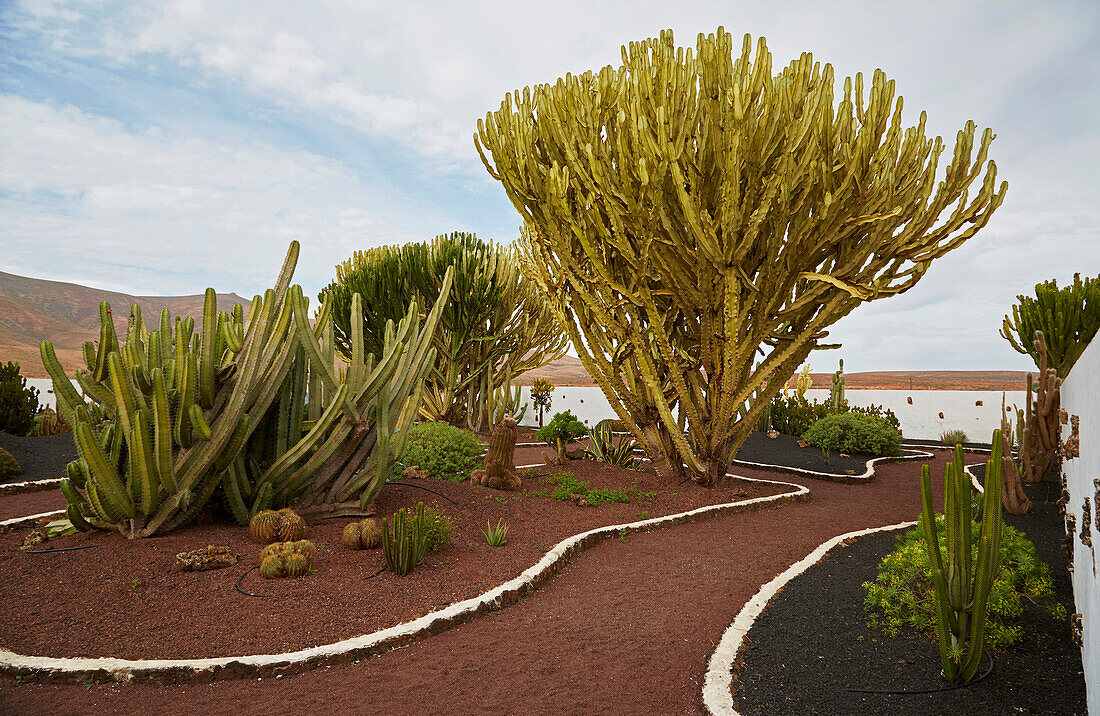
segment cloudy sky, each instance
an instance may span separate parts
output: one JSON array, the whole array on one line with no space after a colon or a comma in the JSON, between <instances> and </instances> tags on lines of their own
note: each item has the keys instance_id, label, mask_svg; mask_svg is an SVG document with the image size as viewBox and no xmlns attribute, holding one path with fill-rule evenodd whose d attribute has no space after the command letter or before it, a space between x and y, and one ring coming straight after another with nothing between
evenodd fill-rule
<instances>
[{"instance_id":1,"label":"cloudy sky","mask_svg":"<svg viewBox=\"0 0 1100 716\"><path fill-rule=\"evenodd\" d=\"M507 241L518 235L518 215L481 165L471 142L477 119L497 107L506 91L619 61L619 46L672 27L681 45L717 27L766 37L778 66L808 50L844 75L881 68L896 81L911 123L926 109L931 130L951 140L968 118L997 131L991 154L1010 187L1006 201L983 232L937 263L910 293L862 307L834 328L843 350L815 356L814 369L831 370L842 356L849 371L899 369L1026 369L1030 365L997 335L1000 319L1019 293L1048 278L1100 273L1100 2L1043 0L724 2L371 2L366 0L286 2L188 0L144 3L0 0L0 270L140 294L196 293L208 285L249 296L269 285L290 239L304 244L297 278L311 295L332 277L334 265L359 248L428 238L457 229Z\"/></svg>"}]
</instances>

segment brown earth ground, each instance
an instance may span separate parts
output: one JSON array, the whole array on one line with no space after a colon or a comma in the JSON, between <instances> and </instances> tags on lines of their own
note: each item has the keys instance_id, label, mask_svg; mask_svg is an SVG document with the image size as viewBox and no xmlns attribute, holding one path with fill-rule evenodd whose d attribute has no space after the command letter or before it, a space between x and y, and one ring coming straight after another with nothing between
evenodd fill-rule
<instances>
[{"instance_id":1,"label":"brown earth ground","mask_svg":"<svg viewBox=\"0 0 1100 716\"><path fill-rule=\"evenodd\" d=\"M846 485L741 469L739 475L806 484L812 491L812 501L753 512L736 514L601 542L578 556L544 586L518 604L381 656L282 678L167 687L128 684L34 685L0 678L0 711L11 713L162 713L166 714L245 713L265 714L293 709L301 713L373 713L377 712L454 713L689 714L701 711L700 687L708 656L735 615L760 586L831 537L852 530L912 520L919 511L919 461L879 465L877 479L869 484ZM257 600L248 603L280 620L291 614L302 631L311 631L325 617L300 613L301 605ZM193 626L173 613L148 624L163 635L191 631ZM240 596L224 588L206 608L220 614ZM131 601L123 576L113 573L114 598ZM75 640L58 632L51 652ZM5 604L13 604L9 574L4 578ZM943 468L946 452L934 459L933 471ZM397 584L388 598L404 603ZM484 564L490 569L499 557L486 553ZM43 637L23 636L11 636L39 643ZM299 587L291 584L285 596L292 597ZM972 454L968 461L979 462L985 458Z\"/></svg>"}]
</instances>

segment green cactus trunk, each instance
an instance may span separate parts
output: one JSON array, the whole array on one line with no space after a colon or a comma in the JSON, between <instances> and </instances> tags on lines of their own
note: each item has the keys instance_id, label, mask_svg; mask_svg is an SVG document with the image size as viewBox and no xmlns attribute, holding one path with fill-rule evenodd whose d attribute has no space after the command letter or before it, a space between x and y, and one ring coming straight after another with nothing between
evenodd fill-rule
<instances>
[{"instance_id":1,"label":"green cactus trunk","mask_svg":"<svg viewBox=\"0 0 1100 716\"><path fill-rule=\"evenodd\" d=\"M962 446L956 446L954 460L945 467L944 490L944 535L945 551L941 552L936 517L933 511L930 475L928 465L923 466L921 475L922 527L931 566L936 614L935 629L945 678L950 682L969 682L975 675L980 665L984 644L988 603L991 588L999 573L1000 557L1000 537L1003 524L1001 506L1002 477L1001 468L1001 435L999 429L992 435L993 454L986 464L980 535L977 545L973 544L970 480L964 469Z\"/></svg>"}]
</instances>

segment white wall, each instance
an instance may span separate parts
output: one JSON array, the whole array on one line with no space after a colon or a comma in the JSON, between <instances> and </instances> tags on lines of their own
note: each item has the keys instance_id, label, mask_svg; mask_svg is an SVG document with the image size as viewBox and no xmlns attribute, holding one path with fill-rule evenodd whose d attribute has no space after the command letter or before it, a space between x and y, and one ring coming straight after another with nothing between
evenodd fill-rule
<instances>
[{"instance_id":1,"label":"white wall","mask_svg":"<svg viewBox=\"0 0 1100 716\"><path fill-rule=\"evenodd\" d=\"M1094 339L1076 363L1061 389L1062 406L1070 416L1078 416L1080 456L1062 461L1070 497L1066 513L1076 515L1076 526L1074 538L1074 569L1072 577L1076 608L1082 615L1084 638L1082 654L1085 679L1088 691L1089 714L1100 716L1100 579L1095 571L1093 550L1100 550L1100 532L1096 528L1096 501L1100 490L1094 480L1100 479L1100 339ZM1090 502L1092 547L1082 543L1080 537L1083 520L1083 506L1086 499ZM1061 428L1063 445L1071 436L1072 420Z\"/></svg>"}]
</instances>

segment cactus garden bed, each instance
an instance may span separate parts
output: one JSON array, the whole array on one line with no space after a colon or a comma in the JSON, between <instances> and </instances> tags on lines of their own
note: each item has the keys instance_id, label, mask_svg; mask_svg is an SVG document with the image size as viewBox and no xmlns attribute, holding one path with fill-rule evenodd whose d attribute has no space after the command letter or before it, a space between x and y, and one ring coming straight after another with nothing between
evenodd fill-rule
<instances>
[{"instance_id":1,"label":"cactus garden bed","mask_svg":"<svg viewBox=\"0 0 1100 716\"><path fill-rule=\"evenodd\" d=\"M867 470L868 463L880 456L857 454L846 455L832 451L827 461L821 449L813 446L800 447L798 436L780 434L774 438L769 438L762 432L752 432L737 454L736 460L761 465L784 467L833 475L843 478L849 476L859 476Z\"/></svg>"},{"instance_id":2,"label":"cactus garden bed","mask_svg":"<svg viewBox=\"0 0 1100 716\"><path fill-rule=\"evenodd\" d=\"M458 506L420 489L395 484L384 488L376 503L379 518L422 500L454 519L455 543L432 555L405 578L378 571L384 563L379 550L350 551L340 541L346 518L310 525L308 537L318 546L317 572L299 579L263 580L254 569L243 578L242 589L267 596L247 597L233 587L242 574L258 562L259 545L251 541L247 529L210 520L156 538L129 540L116 533L95 531L50 540L47 547L97 547L35 555L18 549L29 530L13 530L0 536L0 603L5 604L5 619L0 622L0 646L19 653L54 656L112 656L126 658L180 658L275 653L328 643L402 623L456 601L477 595L525 570L560 539L591 528L685 511L697 507L787 491L745 481L710 491L689 483L673 487L649 471L636 472L588 461L572 461L566 469L574 479L594 490L623 491L629 503L591 501L587 508L571 500L553 499L553 476L564 469L543 467L527 471L521 491L510 493L437 480L422 480L422 484L452 499ZM204 572L174 571L175 554L209 545L228 546L241 560L234 567ZM482 534L487 520L510 525L506 546L488 547ZM529 451L517 454L517 462L534 462ZM0 506L18 496L0 498Z\"/></svg>"},{"instance_id":3,"label":"cactus garden bed","mask_svg":"<svg viewBox=\"0 0 1100 716\"><path fill-rule=\"evenodd\" d=\"M881 558L891 551L904 530L867 536L837 550L783 588L752 627L734 682L736 708L744 715L790 713L894 714L899 713L1000 713L1086 714L1087 710L1080 650L1072 641L1069 621L1055 619L1037 606L1026 602L1019 621L1024 635L1014 647L993 650L994 670L986 679L967 687L938 693L897 695L853 693L848 688L887 690L937 689L946 686L934 637L904 630L895 638L867 625L862 584L875 579ZM1032 514L1021 516L1005 514L1005 522L1025 533L1035 544L1037 558L1050 566L1055 597L1071 615L1075 610L1066 562L1059 547L1065 530L1055 502L1044 501L1045 485L1027 486L1035 507Z\"/></svg>"},{"instance_id":4,"label":"cactus garden bed","mask_svg":"<svg viewBox=\"0 0 1100 716\"><path fill-rule=\"evenodd\" d=\"M0 447L8 451L16 460L22 469L22 473L0 482L5 483L65 478L65 468L69 462L77 458L72 434L40 436L16 436L0 431Z\"/></svg>"}]
</instances>

